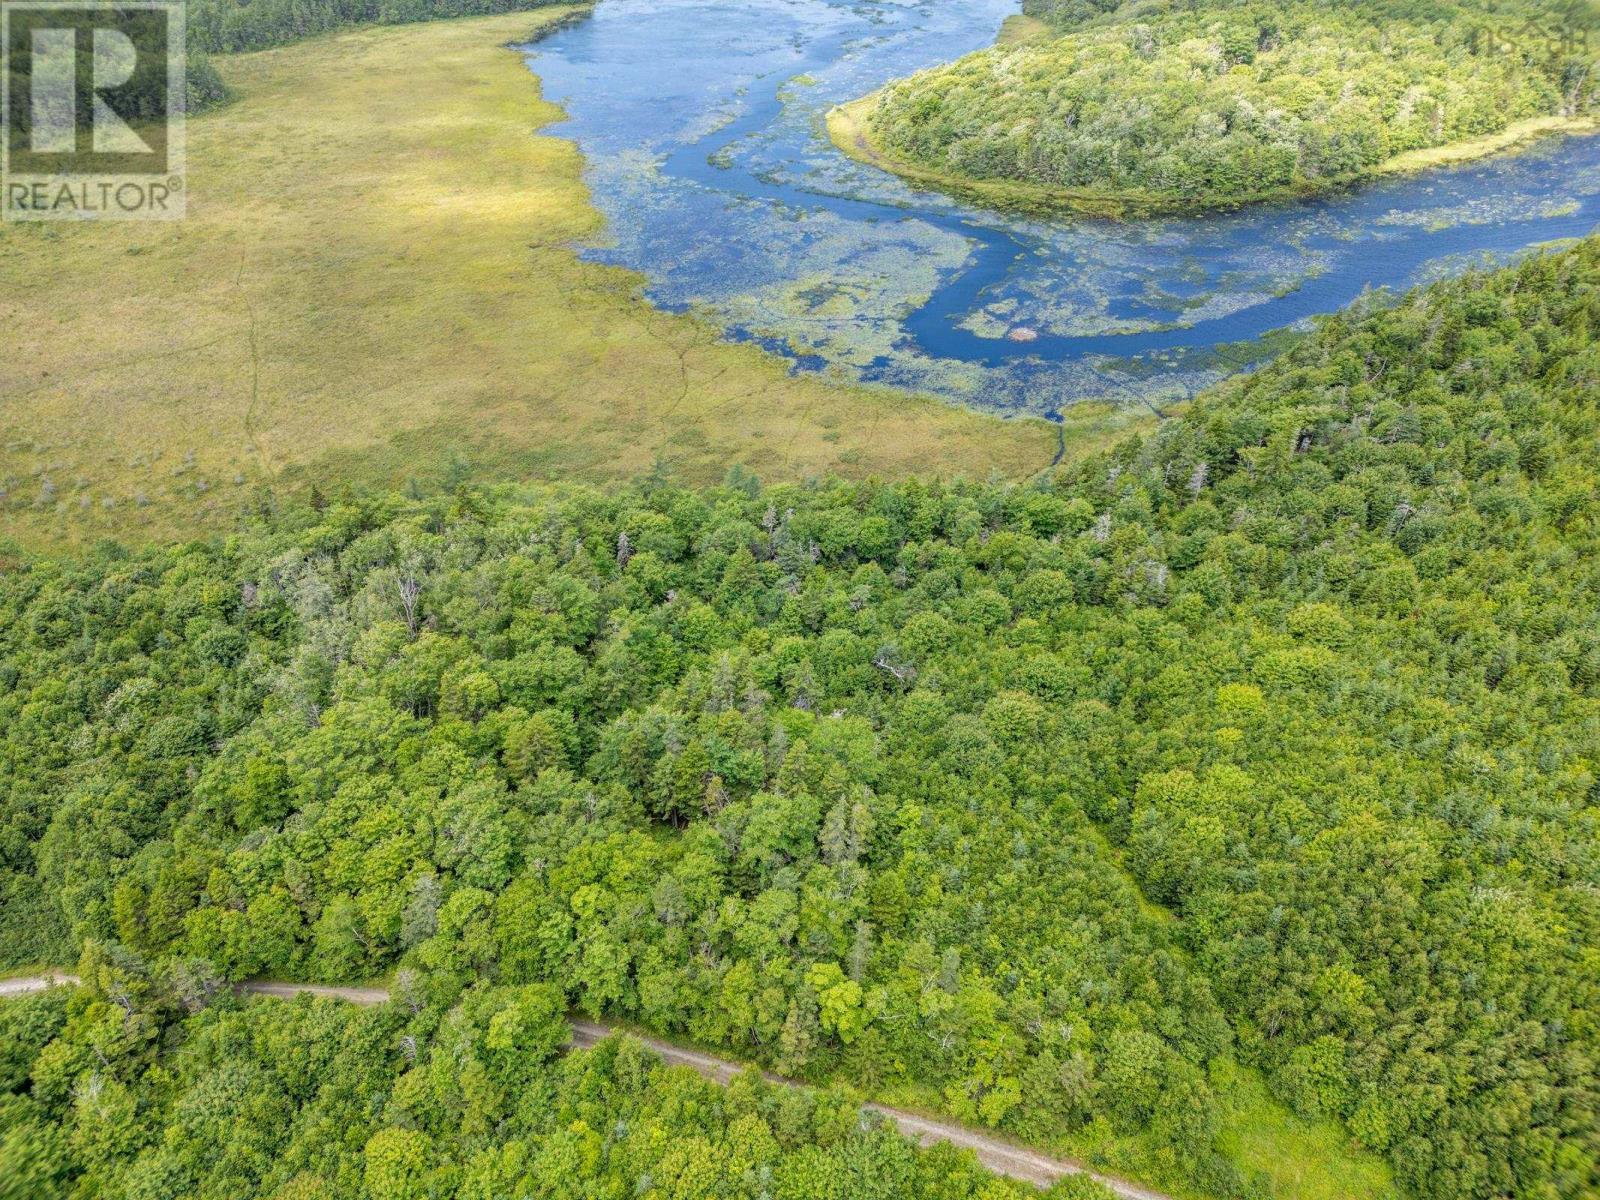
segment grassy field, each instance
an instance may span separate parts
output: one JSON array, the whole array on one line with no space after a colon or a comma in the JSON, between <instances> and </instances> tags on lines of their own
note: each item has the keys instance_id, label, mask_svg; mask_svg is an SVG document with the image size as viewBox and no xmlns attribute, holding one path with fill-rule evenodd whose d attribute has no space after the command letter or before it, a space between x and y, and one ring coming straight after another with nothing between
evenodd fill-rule
<instances>
[{"instance_id":1,"label":"grassy field","mask_svg":"<svg viewBox=\"0 0 1600 1200\"><path fill-rule=\"evenodd\" d=\"M432 485L467 478L619 478L663 466L688 483L720 477L735 463L770 478L942 471L1023 476L1049 464L1060 432L1041 421L1001 421L924 398L789 372L783 360L727 342L707 323L656 311L637 297L638 276L578 260L569 244L598 228L572 144L537 132L561 118L510 44L580 9L547 9L534 13L351 32L217 62L239 100L189 123L189 219L177 223L9 224L0 229L0 314L9 342L0 370L0 485L4 532L26 546L174 536L223 527L259 487L336 489L342 481ZM1068 453L1121 432L1130 418L1101 407L1076 409L1065 435Z\"/></svg>"},{"instance_id":2,"label":"grassy field","mask_svg":"<svg viewBox=\"0 0 1600 1200\"><path fill-rule=\"evenodd\" d=\"M1015 45L1046 39L1057 35L1056 31L1046 22L1037 18L1018 13L1008 16L1003 22L995 40L997 45Z\"/></svg>"},{"instance_id":3,"label":"grassy field","mask_svg":"<svg viewBox=\"0 0 1600 1200\"><path fill-rule=\"evenodd\" d=\"M1303 1120L1272 1099L1259 1073L1220 1060L1214 1067L1211 1083L1222 1102L1222 1120L1219 1143L1224 1152L1247 1173L1264 1175L1272 1186L1272 1194L1297 1200L1401 1200L1389 1166L1381 1157L1359 1147L1337 1120Z\"/></svg>"}]
</instances>

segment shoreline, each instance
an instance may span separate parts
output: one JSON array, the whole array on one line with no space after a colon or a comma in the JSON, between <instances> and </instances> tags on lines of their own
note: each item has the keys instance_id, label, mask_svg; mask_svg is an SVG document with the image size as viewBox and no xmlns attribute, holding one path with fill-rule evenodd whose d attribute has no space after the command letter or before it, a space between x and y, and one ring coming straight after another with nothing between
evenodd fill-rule
<instances>
[{"instance_id":1,"label":"shoreline","mask_svg":"<svg viewBox=\"0 0 1600 1200\"><path fill-rule=\"evenodd\" d=\"M189 216L182 222L16 222L0 228L11 305L52 315L46 327L25 323L0 372L10 402L0 477L51 482L11 487L5 546L47 553L112 537L127 544L227 533L260 489L289 495L331 481L394 489L467 477L487 483L533 478L609 483L669 463L682 482L713 483L734 461L769 480L941 473L1032 479L1056 454L1059 432L1043 419L1009 419L918 391L805 372L759 346L729 342L711 321L655 309L637 294L643 275L582 258L573 247L602 228L563 109L547 99L525 48L556 21L587 20L585 8L553 5L491 16L353 28L215 61L235 98L188 123ZM1084 418L1069 453L1108 443L1126 422L1103 412Z\"/></svg>"},{"instance_id":2,"label":"shoreline","mask_svg":"<svg viewBox=\"0 0 1600 1200\"><path fill-rule=\"evenodd\" d=\"M899 176L911 184L950 194L978 205L1029 216L1122 220L1164 216L1184 212L1227 212L1250 206L1325 197L1387 177L1416 174L1439 167L1458 166L1518 151L1551 137L1591 135L1600 132L1600 117L1537 117L1517 122L1496 133L1445 145L1403 152L1360 174L1225 198L1197 198L1136 192L1062 188L1020 180L989 180L956 175L913 162L885 149L869 131L867 116L879 101L882 89L829 109L823 120L830 142L848 157Z\"/></svg>"}]
</instances>

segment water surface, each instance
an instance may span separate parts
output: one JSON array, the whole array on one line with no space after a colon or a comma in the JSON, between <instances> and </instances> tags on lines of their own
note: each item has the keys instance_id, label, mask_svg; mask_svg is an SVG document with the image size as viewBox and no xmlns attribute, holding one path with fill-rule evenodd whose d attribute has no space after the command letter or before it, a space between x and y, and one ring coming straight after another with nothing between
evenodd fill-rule
<instances>
[{"instance_id":1,"label":"water surface","mask_svg":"<svg viewBox=\"0 0 1600 1200\"><path fill-rule=\"evenodd\" d=\"M1260 359L1283 339L1256 340L1343 306L1373 289L1400 289L1549 241L1581 236L1600 223L1600 137L1557 139L1518 155L1381 183L1338 197L1212 215L1133 222L1042 220L1001 214L912 186L837 152L822 129L825 111L895 78L988 45L1016 0L603 0L589 17L528 48L530 65L571 119L556 130L581 146L595 203L609 221L603 241L583 248L586 256L643 272L650 300L668 309L700 311L734 335L790 355L798 369L842 371L853 377L924 390L990 410L1051 415L1076 399L1101 398L1159 405Z\"/></svg>"}]
</instances>

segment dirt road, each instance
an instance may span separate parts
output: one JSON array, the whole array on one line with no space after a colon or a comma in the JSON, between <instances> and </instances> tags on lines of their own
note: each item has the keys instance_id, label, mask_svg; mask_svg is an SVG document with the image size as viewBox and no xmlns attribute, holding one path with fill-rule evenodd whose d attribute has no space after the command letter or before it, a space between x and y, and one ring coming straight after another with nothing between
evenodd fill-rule
<instances>
[{"instance_id":1,"label":"dirt road","mask_svg":"<svg viewBox=\"0 0 1600 1200\"><path fill-rule=\"evenodd\" d=\"M1126 1200L1171 1200L1166 1195L1119 1178L1099 1173L1074 1160L1053 1157L960 1125L869 1102L862 1107L886 1117L908 1138L924 1146L945 1142L972 1151L983 1166L992 1172L1044 1187L1065 1176L1081 1174L1093 1179ZM586 1049L615 1033L624 1031L660 1056L667 1064L687 1067L722 1085L746 1069L744 1065L632 1031L585 1019L572 1020L573 1046ZM249 980L236 986L242 993L288 998L301 993L339 999L360 1005L375 1005L388 1001L388 992L382 988L329 986ZM0 996L42 990L55 984L76 984L76 977L63 973L0 980ZM802 1086L769 1072L762 1073L771 1082L786 1086Z\"/></svg>"},{"instance_id":2,"label":"dirt road","mask_svg":"<svg viewBox=\"0 0 1600 1200\"><path fill-rule=\"evenodd\" d=\"M0 980L0 996L20 994L39 991L58 984L65 985L75 984L79 981L74 975L62 973L45 976L21 977Z\"/></svg>"}]
</instances>

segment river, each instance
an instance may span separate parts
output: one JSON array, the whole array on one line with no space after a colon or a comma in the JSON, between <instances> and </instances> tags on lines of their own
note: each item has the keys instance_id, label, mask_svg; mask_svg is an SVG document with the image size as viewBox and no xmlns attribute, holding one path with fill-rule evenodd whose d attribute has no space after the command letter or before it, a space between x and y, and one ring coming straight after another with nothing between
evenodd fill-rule
<instances>
[{"instance_id":1,"label":"river","mask_svg":"<svg viewBox=\"0 0 1600 1200\"><path fill-rule=\"evenodd\" d=\"M789 356L797 367L926 391L991 411L1052 416L1077 399L1110 399L1158 406L1263 360L1314 315L1554 241L1585 235L1600 222L1600 137L1552 139L1519 154L1377 183L1346 194L1237 212L1145 221L1043 220L1003 214L922 190L837 152L822 127L827 110L895 78L989 45L1015 0L923 2L820 0L602 0L591 16L527 48L529 65L570 118L551 132L574 139L586 157L586 178L608 226L602 239L580 248L586 257L640 271L650 301L668 310L700 312L730 333Z\"/></svg>"}]
</instances>

